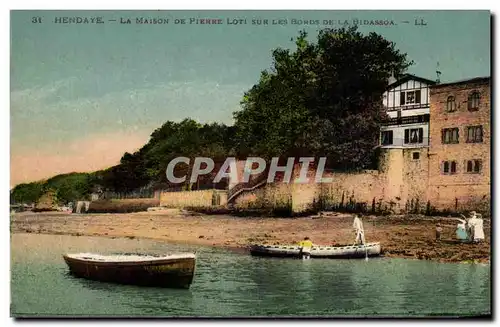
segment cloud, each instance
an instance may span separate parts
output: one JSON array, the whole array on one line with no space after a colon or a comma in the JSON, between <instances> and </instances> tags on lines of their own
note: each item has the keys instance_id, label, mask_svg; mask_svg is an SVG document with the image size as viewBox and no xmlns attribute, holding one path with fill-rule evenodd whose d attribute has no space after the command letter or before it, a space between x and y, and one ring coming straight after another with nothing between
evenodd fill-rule
<instances>
[{"instance_id":1,"label":"cloud","mask_svg":"<svg viewBox=\"0 0 500 327\"><path fill-rule=\"evenodd\" d=\"M96 97L80 97L78 92L90 82L72 78L43 87L11 92L11 138L13 146L24 146L28 144L55 143L62 139L76 139L84 135L92 135L98 133L128 132L140 129L154 130L168 120L178 121L188 117L204 122L213 121L232 123L232 113L239 109L239 102L247 86L223 84L216 81L208 81L172 82L154 85L139 89L128 89L109 93Z\"/></svg>"},{"instance_id":2,"label":"cloud","mask_svg":"<svg viewBox=\"0 0 500 327\"><path fill-rule=\"evenodd\" d=\"M217 122L232 123L232 112L238 110L241 97L248 86L239 84L225 84L215 81L175 81L152 85L141 84L141 88L96 93L93 97L91 90L99 86L100 82L87 78L72 77L39 87L11 91L11 184L46 178L56 174L78 171L90 171L104 168L116 164L125 151L132 151L146 143L150 134L168 120L179 121L188 117L204 122Z\"/></svg>"}]
</instances>

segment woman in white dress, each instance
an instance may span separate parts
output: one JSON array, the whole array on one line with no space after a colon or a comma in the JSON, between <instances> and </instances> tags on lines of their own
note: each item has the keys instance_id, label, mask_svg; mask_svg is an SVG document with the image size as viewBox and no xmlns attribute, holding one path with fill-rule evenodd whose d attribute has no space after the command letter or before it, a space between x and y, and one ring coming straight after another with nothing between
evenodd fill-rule
<instances>
[{"instance_id":1,"label":"woman in white dress","mask_svg":"<svg viewBox=\"0 0 500 327\"><path fill-rule=\"evenodd\" d=\"M469 237L470 241L477 242L483 241L484 239L483 221L482 217L474 211L470 211L469 218L467 222L467 225L469 229Z\"/></svg>"}]
</instances>

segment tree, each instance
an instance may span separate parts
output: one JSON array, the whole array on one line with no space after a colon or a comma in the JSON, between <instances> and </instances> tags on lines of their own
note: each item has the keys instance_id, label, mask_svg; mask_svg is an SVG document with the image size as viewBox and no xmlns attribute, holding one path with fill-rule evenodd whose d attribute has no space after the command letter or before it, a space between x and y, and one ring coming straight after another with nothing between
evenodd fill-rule
<instances>
[{"instance_id":1,"label":"tree","mask_svg":"<svg viewBox=\"0 0 500 327\"><path fill-rule=\"evenodd\" d=\"M43 183L35 182L31 183L25 183L17 185L12 189L11 194L11 203L23 203L28 204L35 203L40 197L43 193Z\"/></svg>"},{"instance_id":2,"label":"tree","mask_svg":"<svg viewBox=\"0 0 500 327\"><path fill-rule=\"evenodd\" d=\"M72 173L68 174L58 175L48 180L44 185L44 189L49 190L54 190L55 197L60 204L65 204L76 201L88 199L91 191L91 179L90 174L84 173Z\"/></svg>"},{"instance_id":3,"label":"tree","mask_svg":"<svg viewBox=\"0 0 500 327\"><path fill-rule=\"evenodd\" d=\"M226 157L232 154L234 136L234 128L219 123L201 124L191 119L185 119L179 123L168 121L152 133L149 142L135 153L125 153L121 159L120 164L100 173L100 180L104 188L122 192L131 191L141 187L166 188L179 185L170 185L166 179L166 168L170 161L178 156L187 157L193 159L200 156L212 158L216 163L224 161ZM179 176L188 175L192 166L180 164L175 167L174 175ZM212 185L211 178L200 178L200 184Z\"/></svg>"},{"instance_id":4,"label":"tree","mask_svg":"<svg viewBox=\"0 0 500 327\"><path fill-rule=\"evenodd\" d=\"M407 60L406 55L395 49L395 44L374 33L364 35L357 31L357 27L335 29L326 29L319 32L316 43L308 42L306 32L301 32L295 40L296 49L294 52L279 48L273 51L273 65L271 70L262 72L259 82L246 92L241 103L242 110L234 113L236 133L237 152L243 155L256 155L265 157L278 156L327 156L329 167L346 170L352 167L365 168L370 166L378 139L380 123L387 117L382 107L382 95L386 88L388 79L393 72L396 76L405 71L412 63Z\"/></svg>"},{"instance_id":5,"label":"tree","mask_svg":"<svg viewBox=\"0 0 500 327\"><path fill-rule=\"evenodd\" d=\"M83 173L71 173L58 175L44 181L20 184L15 187L11 192L11 202L16 203L33 203L37 202L45 195L50 193L50 196L57 200L59 204L66 204L70 202L87 199L91 191L91 186L95 183L93 174Z\"/></svg>"}]
</instances>

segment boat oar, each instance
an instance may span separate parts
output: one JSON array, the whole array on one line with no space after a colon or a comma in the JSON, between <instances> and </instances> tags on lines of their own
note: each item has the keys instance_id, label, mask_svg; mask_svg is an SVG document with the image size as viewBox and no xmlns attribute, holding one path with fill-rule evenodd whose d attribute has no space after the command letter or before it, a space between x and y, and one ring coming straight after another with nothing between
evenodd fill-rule
<instances>
[{"instance_id":1,"label":"boat oar","mask_svg":"<svg viewBox=\"0 0 500 327\"><path fill-rule=\"evenodd\" d=\"M362 237L362 241L365 248L365 261L368 261L368 255L366 242L364 234L364 232L363 230Z\"/></svg>"}]
</instances>

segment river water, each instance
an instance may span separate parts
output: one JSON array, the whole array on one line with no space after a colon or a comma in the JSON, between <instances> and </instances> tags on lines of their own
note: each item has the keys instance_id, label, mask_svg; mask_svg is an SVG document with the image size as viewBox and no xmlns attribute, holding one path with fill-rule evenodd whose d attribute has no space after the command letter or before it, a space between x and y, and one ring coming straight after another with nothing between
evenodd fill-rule
<instances>
[{"instance_id":1,"label":"river water","mask_svg":"<svg viewBox=\"0 0 500 327\"><path fill-rule=\"evenodd\" d=\"M173 245L151 240L123 239L53 235L13 234L11 238L11 315L15 317L37 316L52 317L62 316L99 317L104 316L127 317L161 316L166 317L283 317L298 316L302 317L403 316L462 316L491 314L490 291L490 265L440 263L402 259L375 258L367 260L302 260L270 258L259 258L214 248ZM90 252L104 253L133 252L158 254L182 251L197 251L196 271L193 283L189 290L146 288L103 283L75 278L69 275L62 257L63 252Z\"/></svg>"}]
</instances>

